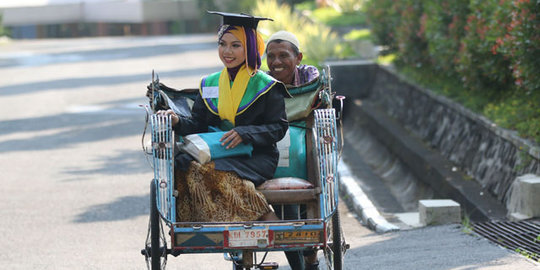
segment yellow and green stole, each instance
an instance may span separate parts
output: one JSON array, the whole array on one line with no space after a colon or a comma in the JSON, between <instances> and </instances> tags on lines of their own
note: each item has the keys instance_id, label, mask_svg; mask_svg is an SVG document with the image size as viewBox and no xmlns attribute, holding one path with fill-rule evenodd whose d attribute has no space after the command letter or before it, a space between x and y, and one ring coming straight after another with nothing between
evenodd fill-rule
<instances>
[{"instance_id":1,"label":"yellow and green stole","mask_svg":"<svg viewBox=\"0 0 540 270\"><path fill-rule=\"evenodd\" d=\"M243 66L238 72L234 81L230 82L228 73L226 68L219 72L214 73L202 79L199 90L202 97L209 111L220 117L222 121L226 120L230 122L235 126L235 118L244 112L260 97L268 92L277 82L270 76L263 72L259 71L251 78Z\"/></svg>"}]
</instances>

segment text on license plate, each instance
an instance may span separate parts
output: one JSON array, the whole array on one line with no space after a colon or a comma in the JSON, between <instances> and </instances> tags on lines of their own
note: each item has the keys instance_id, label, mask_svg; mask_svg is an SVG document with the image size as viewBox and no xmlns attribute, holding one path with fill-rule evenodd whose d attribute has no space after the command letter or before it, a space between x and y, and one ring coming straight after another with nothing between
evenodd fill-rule
<instances>
[{"instance_id":1,"label":"text on license plate","mask_svg":"<svg viewBox=\"0 0 540 270\"><path fill-rule=\"evenodd\" d=\"M228 231L228 239L229 247L265 247L269 245L269 234L268 229L250 229L248 230L232 230Z\"/></svg>"},{"instance_id":2,"label":"text on license plate","mask_svg":"<svg viewBox=\"0 0 540 270\"><path fill-rule=\"evenodd\" d=\"M321 231L294 231L274 232L274 244L290 244L311 243L315 243L320 241Z\"/></svg>"}]
</instances>

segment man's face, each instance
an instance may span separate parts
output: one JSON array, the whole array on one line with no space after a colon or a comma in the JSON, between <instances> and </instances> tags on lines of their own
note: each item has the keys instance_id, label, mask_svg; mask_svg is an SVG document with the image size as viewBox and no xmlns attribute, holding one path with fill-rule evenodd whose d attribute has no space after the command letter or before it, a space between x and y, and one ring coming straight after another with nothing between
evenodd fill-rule
<instances>
[{"instance_id":1,"label":"man's face","mask_svg":"<svg viewBox=\"0 0 540 270\"><path fill-rule=\"evenodd\" d=\"M299 65L302 59L302 54L295 55L295 53L290 42L285 41L279 42L270 42L267 47L266 54L267 52L267 64L270 70L269 74L278 80L286 84L292 84L294 79L294 72L297 65Z\"/></svg>"}]
</instances>

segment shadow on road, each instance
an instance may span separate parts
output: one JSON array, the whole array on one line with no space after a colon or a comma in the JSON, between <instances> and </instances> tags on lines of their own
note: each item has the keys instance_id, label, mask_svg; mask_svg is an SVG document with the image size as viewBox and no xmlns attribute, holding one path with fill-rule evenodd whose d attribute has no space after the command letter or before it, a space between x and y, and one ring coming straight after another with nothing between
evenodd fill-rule
<instances>
[{"instance_id":1,"label":"shadow on road","mask_svg":"<svg viewBox=\"0 0 540 270\"><path fill-rule=\"evenodd\" d=\"M0 68L7 68L21 66L37 66L57 64L68 63L87 62L111 60L133 59L147 57L153 57L165 55L205 50L215 50L217 46L215 42L191 42L191 43L157 45L152 44L143 46L120 48L97 49L89 50L65 51L58 53L54 53L37 55L33 54L27 55L5 55L0 58Z\"/></svg>"},{"instance_id":2,"label":"shadow on road","mask_svg":"<svg viewBox=\"0 0 540 270\"><path fill-rule=\"evenodd\" d=\"M95 205L88 208L82 213L75 217L74 222L77 223L83 223L100 222L124 220L134 218L143 215L149 216L149 194L145 195L137 196L128 196L122 197L110 203Z\"/></svg>"},{"instance_id":3,"label":"shadow on road","mask_svg":"<svg viewBox=\"0 0 540 270\"><path fill-rule=\"evenodd\" d=\"M77 144L92 142L141 134L144 126L144 114L141 109L140 117L127 117L124 115L115 115L92 113L87 114L65 113L51 116L32 118L20 120L0 122L0 134L4 135L9 133L30 132L43 132L47 134L33 136L26 138L5 140L0 142L0 153L15 151L36 151L66 148L72 145Z\"/></svg>"},{"instance_id":4,"label":"shadow on road","mask_svg":"<svg viewBox=\"0 0 540 270\"><path fill-rule=\"evenodd\" d=\"M74 179L69 181L76 181L85 180L84 176L90 176L107 174L108 175L137 175L143 173L147 173L153 171L149 164L145 160L144 154L141 149L136 149L132 150L126 150L118 152L115 156L101 156L94 159L93 161L101 163L101 167L93 169L86 169L84 167L68 167L62 172L65 174L75 176Z\"/></svg>"},{"instance_id":5,"label":"shadow on road","mask_svg":"<svg viewBox=\"0 0 540 270\"><path fill-rule=\"evenodd\" d=\"M142 82L141 89L151 82L150 72L146 72L144 73L119 76L105 76L87 77L35 82L9 85L0 87L0 96L8 96L34 93L42 91L53 90L75 90L78 88L94 86L101 86L106 87L114 85L137 82ZM209 74L221 70L223 66L213 66L215 67L210 67L190 69L180 69L157 73L162 77L176 77L178 78L192 76L201 76L201 74Z\"/></svg>"}]
</instances>

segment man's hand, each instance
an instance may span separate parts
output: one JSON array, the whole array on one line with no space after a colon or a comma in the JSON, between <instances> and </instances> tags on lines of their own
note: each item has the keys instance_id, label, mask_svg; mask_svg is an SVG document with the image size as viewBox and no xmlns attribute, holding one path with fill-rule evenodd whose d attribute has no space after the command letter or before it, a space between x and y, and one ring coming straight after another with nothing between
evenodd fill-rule
<instances>
[{"instance_id":1,"label":"man's hand","mask_svg":"<svg viewBox=\"0 0 540 270\"><path fill-rule=\"evenodd\" d=\"M151 101L153 100L152 91L152 84L151 82L148 86L147 84L147 90L146 95L150 100ZM159 86L160 85L154 85L154 89L156 90L160 89Z\"/></svg>"},{"instance_id":2,"label":"man's hand","mask_svg":"<svg viewBox=\"0 0 540 270\"><path fill-rule=\"evenodd\" d=\"M176 90L167 86L162 83L159 82L154 84L154 89L155 91L160 90ZM147 85L147 89L146 96L151 100L153 99L152 94L152 83L151 83Z\"/></svg>"},{"instance_id":3,"label":"man's hand","mask_svg":"<svg viewBox=\"0 0 540 270\"><path fill-rule=\"evenodd\" d=\"M235 147L241 143L242 143L243 140L239 134L233 129L224 134L220 140L222 146L228 145L226 147L226 149L230 149Z\"/></svg>"},{"instance_id":4,"label":"man's hand","mask_svg":"<svg viewBox=\"0 0 540 270\"><path fill-rule=\"evenodd\" d=\"M174 126L179 122L179 118L178 116L173 110L169 109L170 110L159 110L159 111L155 113L160 116L164 116L171 115L172 125L173 126Z\"/></svg>"}]
</instances>

